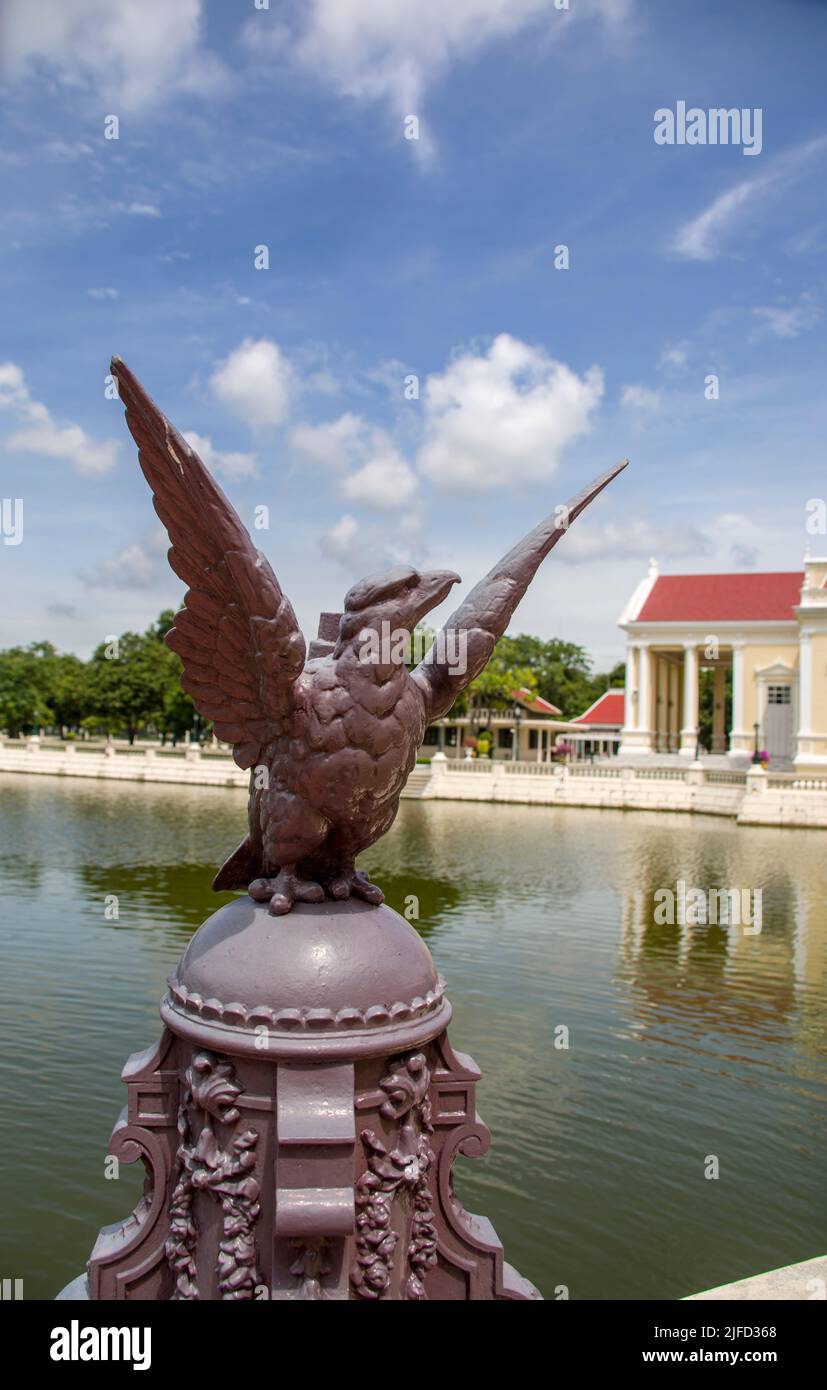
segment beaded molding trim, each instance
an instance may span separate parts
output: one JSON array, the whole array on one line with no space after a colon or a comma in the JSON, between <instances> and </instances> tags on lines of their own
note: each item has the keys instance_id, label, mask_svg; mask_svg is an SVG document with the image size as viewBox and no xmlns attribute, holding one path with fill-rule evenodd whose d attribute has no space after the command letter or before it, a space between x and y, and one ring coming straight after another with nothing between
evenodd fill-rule
<instances>
[{"instance_id":1,"label":"beaded molding trim","mask_svg":"<svg viewBox=\"0 0 827 1390\"><path fill-rule=\"evenodd\" d=\"M443 1001L447 981L438 975L436 989L415 997L408 1003L399 1001L389 1005L373 1005L364 1010L353 1007L344 1007L336 1012L322 1008L272 1008L259 1004L249 1009L239 1002L224 1003L212 997L205 1000L199 993L190 991L171 975L168 979L170 1004L182 1011L210 1022L218 1022L229 1026L254 1028L262 1026L277 1031L296 1033L301 1032L348 1031L369 1028L376 1028L420 1018L436 1011Z\"/></svg>"}]
</instances>

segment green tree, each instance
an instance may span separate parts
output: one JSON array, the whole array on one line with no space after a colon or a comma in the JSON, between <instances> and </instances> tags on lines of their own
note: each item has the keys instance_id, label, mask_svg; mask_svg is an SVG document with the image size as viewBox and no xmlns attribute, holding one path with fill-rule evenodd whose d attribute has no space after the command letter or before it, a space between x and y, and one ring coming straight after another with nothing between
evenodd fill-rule
<instances>
[{"instance_id":1,"label":"green tree","mask_svg":"<svg viewBox=\"0 0 827 1390\"><path fill-rule=\"evenodd\" d=\"M195 731L199 735L212 727L211 721L205 721L200 717L190 696L180 685L180 679L183 669L181 658L165 644L164 639L174 622L175 612L170 609L163 611L147 631L146 638L157 643L161 654L161 668L164 674L163 683L159 692L160 699L153 720L161 734L163 743L170 735L174 744L189 731Z\"/></svg>"},{"instance_id":2,"label":"green tree","mask_svg":"<svg viewBox=\"0 0 827 1390\"><path fill-rule=\"evenodd\" d=\"M138 732L151 722L157 721L163 708L163 694L169 679L169 668L165 658L165 650L151 629L149 634L124 633L116 640L98 645L89 663L88 710L109 733L125 730L132 745Z\"/></svg>"},{"instance_id":3,"label":"green tree","mask_svg":"<svg viewBox=\"0 0 827 1390\"><path fill-rule=\"evenodd\" d=\"M54 647L47 643L33 643L26 647L10 648L0 654L0 723L10 737L15 738L51 723L54 716L49 700L51 662L56 653Z\"/></svg>"},{"instance_id":4,"label":"green tree","mask_svg":"<svg viewBox=\"0 0 827 1390\"><path fill-rule=\"evenodd\" d=\"M46 675L48 686L48 698L55 725L60 729L78 729L87 711L87 694L88 677L86 664L74 654L55 654L47 659Z\"/></svg>"},{"instance_id":5,"label":"green tree","mask_svg":"<svg viewBox=\"0 0 827 1390\"><path fill-rule=\"evenodd\" d=\"M473 696L478 692L482 695L491 690L491 683L512 689L525 686L560 709L565 717L574 717L591 703L594 679L591 674L591 660L583 647L556 639L544 640L524 633L516 637L503 637L497 643L491 661L482 676L469 689Z\"/></svg>"}]
</instances>

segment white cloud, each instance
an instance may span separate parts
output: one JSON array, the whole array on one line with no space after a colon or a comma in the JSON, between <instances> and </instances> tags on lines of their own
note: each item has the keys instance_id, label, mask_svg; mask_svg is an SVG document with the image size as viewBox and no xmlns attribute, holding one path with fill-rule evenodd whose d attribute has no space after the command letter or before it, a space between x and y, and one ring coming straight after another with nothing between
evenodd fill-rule
<instances>
[{"instance_id":1,"label":"white cloud","mask_svg":"<svg viewBox=\"0 0 827 1390\"><path fill-rule=\"evenodd\" d=\"M672 240L671 249L685 259L709 261L722 254L726 240L755 223L765 206L809 172L813 164L827 152L827 137L822 136L795 147L773 160L764 173L740 181L720 195L703 211L680 228Z\"/></svg>"},{"instance_id":2,"label":"white cloud","mask_svg":"<svg viewBox=\"0 0 827 1390\"><path fill-rule=\"evenodd\" d=\"M291 431L290 438L293 445L308 461L323 467L342 469L351 464L364 436L365 426L362 418L347 412L334 421L315 425L299 423Z\"/></svg>"},{"instance_id":3,"label":"white cloud","mask_svg":"<svg viewBox=\"0 0 827 1390\"><path fill-rule=\"evenodd\" d=\"M0 363L0 408L8 408L23 409L30 404L30 398L22 369L12 362Z\"/></svg>"},{"instance_id":4,"label":"white cloud","mask_svg":"<svg viewBox=\"0 0 827 1390\"><path fill-rule=\"evenodd\" d=\"M257 476L257 457L256 453L227 452L216 449L209 437L202 436L193 431L185 431L182 436L210 470L231 481L237 481L243 478Z\"/></svg>"},{"instance_id":5,"label":"white cloud","mask_svg":"<svg viewBox=\"0 0 827 1390\"><path fill-rule=\"evenodd\" d=\"M93 440L78 424L57 425L45 405L31 397L21 368L12 362L0 363L0 409L11 409L22 422L22 426L5 440L5 448L44 457L62 459L70 463L77 473L86 477L100 477L116 466L120 446L117 440Z\"/></svg>"},{"instance_id":6,"label":"white cloud","mask_svg":"<svg viewBox=\"0 0 827 1390\"><path fill-rule=\"evenodd\" d=\"M759 322L758 336L769 334L784 339L794 339L804 332L816 326L821 316L821 311L811 295L805 293L801 295L797 304L786 306L757 306L752 311L753 315Z\"/></svg>"},{"instance_id":7,"label":"white cloud","mask_svg":"<svg viewBox=\"0 0 827 1390\"><path fill-rule=\"evenodd\" d=\"M367 574L380 572L401 563L421 563L421 541L418 518L412 516L394 527L393 534L389 535L387 527L359 521L350 513L346 513L319 538L319 546L324 556L332 558L343 567L351 578L360 578Z\"/></svg>"},{"instance_id":8,"label":"white cloud","mask_svg":"<svg viewBox=\"0 0 827 1390\"><path fill-rule=\"evenodd\" d=\"M89 156L94 153L92 146L82 141L69 142L59 139L48 141L44 146L43 151L47 157L62 161L72 161Z\"/></svg>"},{"instance_id":9,"label":"white cloud","mask_svg":"<svg viewBox=\"0 0 827 1390\"><path fill-rule=\"evenodd\" d=\"M759 555L759 551L757 546L735 544L731 547L730 554L732 563L738 568L754 568L758 561Z\"/></svg>"},{"instance_id":10,"label":"white cloud","mask_svg":"<svg viewBox=\"0 0 827 1390\"><path fill-rule=\"evenodd\" d=\"M777 568L778 533L771 521L761 524L741 513L721 513L710 522L709 531L715 543L717 556L722 564L740 569L753 569L762 561L771 568Z\"/></svg>"},{"instance_id":11,"label":"white cloud","mask_svg":"<svg viewBox=\"0 0 827 1390\"><path fill-rule=\"evenodd\" d=\"M306 0L304 28L294 37L282 26L275 26L269 35L264 32L258 15L250 18L243 34L249 47L259 50L263 47L289 53L291 58L341 95L363 101L383 101L398 120L401 137L404 117L415 114L421 120L425 91L455 63L470 58L487 45L536 26L542 37L551 40L563 35L570 23L589 17L618 22L627 17L632 0L577 0L570 10L556 10L549 0L436 0L420 0L415 4L391 4L384 0ZM427 159L433 147L426 128L420 127L420 139L411 141L412 152Z\"/></svg>"},{"instance_id":12,"label":"white cloud","mask_svg":"<svg viewBox=\"0 0 827 1390\"><path fill-rule=\"evenodd\" d=\"M695 522L688 515L682 522L662 521L653 517L631 516L627 521L599 523L588 514L579 520L556 552L562 561L576 565L587 562L591 567L603 558L647 560L654 556L673 572L705 572L728 571L733 568L750 569L760 564L770 569L779 568L778 554L779 534L777 526L770 517L763 523L737 512L708 513L705 508L698 508Z\"/></svg>"},{"instance_id":13,"label":"white cloud","mask_svg":"<svg viewBox=\"0 0 827 1390\"><path fill-rule=\"evenodd\" d=\"M340 481L340 490L347 500L380 511L405 510L414 501L418 487L418 479L397 448L388 432L370 425L361 417L348 412L333 421L317 425L299 424L292 429L290 437L294 448L313 464L344 474Z\"/></svg>"},{"instance_id":14,"label":"white cloud","mask_svg":"<svg viewBox=\"0 0 827 1390\"><path fill-rule=\"evenodd\" d=\"M160 209L153 204L138 202L132 202L126 205L124 209L128 215L158 218L162 216Z\"/></svg>"},{"instance_id":15,"label":"white cloud","mask_svg":"<svg viewBox=\"0 0 827 1390\"><path fill-rule=\"evenodd\" d=\"M90 297L97 300L113 300L118 298L120 293L117 289L109 287L100 287L96 288L90 288L87 292Z\"/></svg>"},{"instance_id":16,"label":"white cloud","mask_svg":"<svg viewBox=\"0 0 827 1390\"><path fill-rule=\"evenodd\" d=\"M557 552L563 561L575 564L609 557L620 558L659 556L675 558L710 554L714 548L708 537L696 527L685 525L666 525L643 518L634 518L625 523L581 521L571 530Z\"/></svg>"},{"instance_id":17,"label":"white cloud","mask_svg":"<svg viewBox=\"0 0 827 1390\"><path fill-rule=\"evenodd\" d=\"M623 387L621 393L621 405L625 408L645 412L655 411L660 407L661 401L660 394L640 384L632 384Z\"/></svg>"},{"instance_id":18,"label":"white cloud","mask_svg":"<svg viewBox=\"0 0 827 1390\"><path fill-rule=\"evenodd\" d=\"M659 366L663 368L679 371L685 367L688 357L688 352L686 347L681 345L674 345L663 349L659 362Z\"/></svg>"},{"instance_id":19,"label":"white cloud","mask_svg":"<svg viewBox=\"0 0 827 1390\"><path fill-rule=\"evenodd\" d=\"M425 437L418 459L421 472L442 490L489 489L551 478L563 448L590 428L590 417L604 392L601 369L592 366L582 377L541 350L502 333L484 354L465 353L454 360L442 375L429 376L424 393Z\"/></svg>"},{"instance_id":20,"label":"white cloud","mask_svg":"<svg viewBox=\"0 0 827 1390\"><path fill-rule=\"evenodd\" d=\"M115 441L95 441L78 425L59 426L51 418L41 423L18 430L6 440L7 448L40 456L67 460L80 475L88 477L99 477L111 471L117 463L119 444Z\"/></svg>"},{"instance_id":21,"label":"white cloud","mask_svg":"<svg viewBox=\"0 0 827 1390\"><path fill-rule=\"evenodd\" d=\"M137 589L147 589L152 587L166 571L166 566L163 562L168 545L168 539L165 531L158 527L144 537L141 541L130 544L111 558L101 562L92 569L79 572L79 577L84 585L91 588Z\"/></svg>"},{"instance_id":22,"label":"white cloud","mask_svg":"<svg viewBox=\"0 0 827 1390\"><path fill-rule=\"evenodd\" d=\"M345 513L335 525L325 532L320 543L323 550L331 554L337 560L349 565L354 557L354 547L359 548L359 524L354 516Z\"/></svg>"},{"instance_id":23,"label":"white cloud","mask_svg":"<svg viewBox=\"0 0 827 1390\"><path fill-rule=\"evenodd\" d=\"M241 418L253 429L267 428L283 424L287 417L295 384L292 368L275 342L265 339L255 340L248 338L243 341L214 372L210 380L211 388L218 399Z\"/></svg>"},{"instance_id":24,"label":"white cloud","mask_svg":"<svg viewBox=\"0 0 827 1390\"><path fill-rule=\"evenodd\" d=\"M349 501L361 503L376 510L391 511L407 508L414 500L419 482L408 464L392 450L372 460L346 479L343 485L343 493Z\"/></svg>"},{"instance_id":25,"label":"white cloud","mask_svg":"<svg viewBox=\"0 0 827 1390\"><path fill-rule=\"evenodd\" d=\"M50 0L4 0L0 8L0 77L10 81L26 80L45 68L56 74L63 84L89 89L112 103L116 112L129 112L157 104L172 92L181 91L212 97L226 85L226 75L218 60L200 46L203 0L140 0L140 4L114 4L109 0Z\"/></svg>"}]
</instances>

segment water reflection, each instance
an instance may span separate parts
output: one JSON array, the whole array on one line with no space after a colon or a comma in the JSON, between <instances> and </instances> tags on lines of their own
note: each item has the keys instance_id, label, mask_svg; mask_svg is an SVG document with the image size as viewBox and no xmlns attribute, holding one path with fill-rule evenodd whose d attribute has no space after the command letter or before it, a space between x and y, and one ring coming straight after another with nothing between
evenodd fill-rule
<instances>
[{"instance_id":1,"label":"water reflection","mask_svg":"<svg viewBox=\"0 0 827 1390\"><path fill-rule=\"evenodd\" d=\"M761 831L754 840L733 826L734 833L709 834L682 855L659 835L624 893L617 979L629 986L639 1028L676 1028L705 1035L715 1028L770 1044L794 1038L801 1053L823 1059L827 1053L821 1003L827 972L827 909L822 861L811 833ZM679 880L706 889L737 889L752 896L760 891L760 932L749 926L663 921L661 890L676 887Z\"/></svg>"},{"instance_id":2,"label":"water reflection","mask_svg":"<svg viewBox=\"0 0 827 1390\"><path fill-rule=\"evenodd\" d=\"M819 833L739 827L725 820L552 808L408 802L391 832L363 861L398 911L418 897L420 929L447 979L455 1013L453 1040L483 1066L479 1106L495 1137L488 1159L462 1163L457 1183L465 1204L493 1219L511 1260L548 1295L565 1283L574 1297L671 1297L820 1253L827 1247L825 1189L827 1141L827 875ZM105 1182L102 1160L112 1124L124 1101L118 1073L127 1055L158 1036L157 1005L168 973L195 927L231 895L212 894L210 877L245 831L245 794L235 790L106 784L6 775L0 778L0 928L3 969L4 1084L1 1101L5 1269L25 1275L27 1297L48 1297L81 1267L99 1225L124 1216L140 1187L140 1173ZM725 927L658 924L656 893L680 880L691 886L762 888L762 932L752 937ZM720 1158L720 1181L706 1182L702 1165L709 1152ZM118 896L118 919L105 919L104 900ZM558 1047L561 1024L569 1047Z\"/></svg>"}]
</instances>

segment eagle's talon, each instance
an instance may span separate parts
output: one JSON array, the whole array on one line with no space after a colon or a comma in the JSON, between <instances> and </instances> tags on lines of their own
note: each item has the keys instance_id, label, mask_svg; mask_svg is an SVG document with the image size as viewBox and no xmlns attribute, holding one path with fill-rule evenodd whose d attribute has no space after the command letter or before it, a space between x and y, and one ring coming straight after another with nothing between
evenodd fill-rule
<instances>
[{"instance_id":1,"label":"eagle's talon","mask_svg":"<svg viewBox=\"0 0 827 1390\"><path fill-rule=\"evenodd\" d=\"M379 905L385 901L383 891L372 883L365 872L351 869L326 882L325 886L314 880L301 878L291 869L283 868L273 877L261 877L250 882L247 892L255 901L268 904L268 910L272 915L281 916L290 912L296 902L319 903L324 901L326 895L338 902L354 895L373 905Z\"/></svg>"},{"instance_id":2,"label":"eagle's talon","mask_svg":"<svg viewBox=\"0 0 827 1390\"><path fill-rule=\"evenodd\" d=\"M350 883L352 892L366 901L374 905L381 905L384 901L384 895L381 889L370 881L366 872L356 870L351 876Z\"/></svg>"},{"instance_id":3,"label":"eagle's talon","mask_svg":"<svg viewBox=\"0 0 827 1390\"><path fill-rule=\"evenodd\" d=\"M315 881L309 880L297 880L295 888L295 897L296 901L311 903L318 903L325 901L325 892L323 887Z\"/></svg>"},{"instance_id":4,"label":"eagle's talon","mask_svg":"<svg viewBox=\"0 0 827 1390\"><path fill-rule=\"evenodd\" d=\"M281 869L274 878L259 878L248 884L248 893L255 901L268 903L270 912L274 915L284 915L290 911L296 902L320 903L324 901L325 893L322 885L313 880L301 879L291 870Z\"/></svg>"},{"instance_id":5,"label":"eagle's talon","mask_svg":"<svg viewBox=\"0 0 827 1390\"><path fill-rule=\"evenodd\" d=\"M285 915L291 911L294 903L294 899L282 893L277 893L272 896L270 900L268 910L270 914L278 916Z\"/></svg>"},{"instance_id":6,"label":"eagle's talon","mask_svg":"<svg viewBox=\"0 0 827 1390\"><path fill-rule=\"evenodd\" d=\"M384 902L384 894L376 885L372 884L367 874L363 871L349 869L327 882L326 887L328 895L335 900L344 900L352 895L359 897L373 905L379 905Z\"/></svg>"},{"instance_id":7,"label":"eagle's talon","mask_svg":"<svg viewBox=\"0 0 827 1390\"><path fill-rule=\"evenodd\" d=\"M268 902L272 897L275 890L274 886L275 880L261 877L254 880L248 886L248 893L255 901L262 902Z\"/></svg>"}]
</instances>

